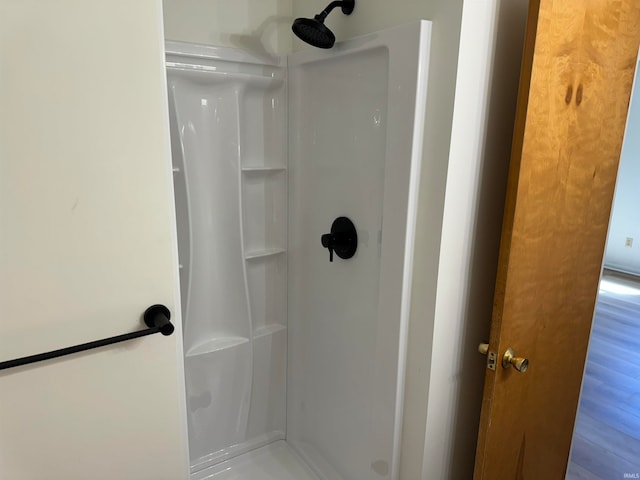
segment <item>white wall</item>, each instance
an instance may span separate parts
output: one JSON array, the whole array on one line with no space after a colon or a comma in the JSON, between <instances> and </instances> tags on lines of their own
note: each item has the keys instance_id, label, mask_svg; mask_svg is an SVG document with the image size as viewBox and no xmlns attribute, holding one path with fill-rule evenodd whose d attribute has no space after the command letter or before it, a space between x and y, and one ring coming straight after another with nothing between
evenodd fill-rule
<instances>
[{"instance_id":1,"label":"white wall","mask_svg":"<svg viewBox=\"0 0 640 480\"><path fill-rule=\"evenodd\" d=\"M605 256L605 267L640 275L640 95L638 81L638 73L636 69L636 80L630 107L624 142L621 157L614 203L608 237L608 241ZM633 239L631 247L625 246L627 237Z\"/></svg>"},{"instance_id":2,"label":"white wall","mask_svg":"<svg viewBox=\"0 0 640 480\"><path fill-rule=\"evenodd\" d=\"M292 21L292 0L163 0L165 32L165 39L239 48L261 55L287 54L291 49L292 41L291 25Z\"/></svg>"},{"instance_id":3,"label":"white wall","mask_svg":"<svg viewBox=\"0 0 640 480\"><path fill-rule=\"evenodd\" d=\"M336 34L336 41L370 33L389 27L405 24L421 19L442 20L454 29L448 33L454 42L448 50L455 53L457 46L457 34L459 30L459 17L462 1L424 0L398 0L394 1L384 0L356 0L354 12L348 16L344 15L338 7L327 18L325 24ZM293 16L311 18L316 14L320 13L329 2L328 0L296 0L293 6ZM298 50L310 47L295 37L293 48ZM452 5L457 7L452 9Z\"/></svg>"},{"instance_id":4,"label":"white wall","mask_svg":"<svg viewBox=\"0 0 640 480\"><path fill-rule=\"evenodd\" d=\"M179 480L187 477L185 412L176 234L170 160L161 9L159 1L97 0L43 2L39 0L1 0L0 5L0 341L0 362L146 328L140 316L150 304L163 303L169 307L176 330L172 336L153 335L119 344L0 372L0 478L13 480L54 479L76 480L97 479Z\"/></svg>"}]
</instances>

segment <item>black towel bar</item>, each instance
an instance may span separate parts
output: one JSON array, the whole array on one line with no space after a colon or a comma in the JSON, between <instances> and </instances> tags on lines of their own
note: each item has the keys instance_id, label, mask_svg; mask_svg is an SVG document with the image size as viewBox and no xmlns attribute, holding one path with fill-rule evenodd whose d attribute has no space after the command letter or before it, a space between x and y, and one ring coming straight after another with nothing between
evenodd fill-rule
<instances>
[{"instance_id":1,"label":"black towel bar","mask_svg":"<svg viewBox=\"0 0 640 480\"><path fill-rule=\"evenodd\" d=\"M2 362L0 362L0 370L16 367L47 360L80 352L105 346L141 337L157 333L161 333L166 336L172 335L174 327L170 321L171 315L169 309L163 305L153 305L144 312L143 318L145 323L149 328L142 330L112 337L52 351L20 358Z\"/></svg>"}]
</instances>

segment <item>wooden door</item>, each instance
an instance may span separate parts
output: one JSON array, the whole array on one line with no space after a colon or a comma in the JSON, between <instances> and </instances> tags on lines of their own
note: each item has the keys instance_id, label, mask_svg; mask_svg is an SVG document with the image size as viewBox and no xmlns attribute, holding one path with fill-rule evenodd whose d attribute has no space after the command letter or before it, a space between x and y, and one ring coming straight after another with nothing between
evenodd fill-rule
<instances>
[{"instance_id":1,"label":"wooden door","mask_svg":"<svg viewBox=\"0 0 640 480\"><path fill-rule=\"evenodd\" d=\"M53 2L37 0L0 0L0 362L144 329L141 317L147 307L158 302L170 307L176 331L172 336L153 335L82 353L0 371L0 480L71 480L98 479L177 480L188 476L177 269L177 247L173 209L161 4L160 0L61 0Z\"/></svg>"},{"instance_id":2,"label":"wooden door","mask_svg":"<svg viewBox=\"0 0 640 480\"><path fill-rule=\"evenodd\" d=\"M640 39L640 0L531 0L505 211L489 350L498 356L496 370L487 368L475 469L476 480L564 479L597 292L621 146ZM508 347L529 360L529 369L524 373L501 366L501 359Z\"/></svg>"}]
</instances>

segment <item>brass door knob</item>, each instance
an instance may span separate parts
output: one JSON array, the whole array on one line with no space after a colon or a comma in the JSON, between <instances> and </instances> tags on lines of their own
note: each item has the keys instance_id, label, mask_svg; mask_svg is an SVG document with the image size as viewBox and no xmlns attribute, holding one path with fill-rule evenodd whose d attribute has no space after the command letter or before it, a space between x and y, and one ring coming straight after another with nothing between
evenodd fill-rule
<instances>
[{"instance_id":1,"label":"brass door knob","mask_svg":"<svg viewBox=\"0 0 640 480\"><path fill-rule=\"evenodd\" d=\"M512 365L518 372L523 373L528 369L529 364L529 360L521 357L517 357L513 349L509 348L505 353L502 360L502 364L503 368L507 369Z\"/></svg>"},{"instance_id":2,"label":"brass door knob","mask_svg":"<svg viewBox=\"0 0 640 480\"><path fill-rule=\"evenodd\" d=\"M478 352L484 355L487 355L489 350L489 344L487 343L480 343L478 347Z\"/></svg>"}]
</instances>

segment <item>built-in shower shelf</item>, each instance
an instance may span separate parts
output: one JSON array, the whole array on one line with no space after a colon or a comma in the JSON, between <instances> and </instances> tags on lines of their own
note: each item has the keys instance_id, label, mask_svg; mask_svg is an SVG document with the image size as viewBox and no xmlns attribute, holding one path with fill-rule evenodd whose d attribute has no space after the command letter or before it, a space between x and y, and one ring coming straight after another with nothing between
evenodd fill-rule
<instances>
[{"instance_id":1,"label":"built-in shower shelf","mask_svg":"<svg viewBox=\"0 0 640 480\"><path fill-rule=\"evenodd\" d=\"M259 338L276 333L281 331L286 330L286 326L279 324L269 324L256 328L254 332L253 337L255 339Z\"/></svg>"},{"instance_id":2,"label":"built-in shower shelf","mask_svg":"<svg viewBox=\"0 0 640 480\"><path fill-rule=\"evenodd\" d=\"M266 248L268 249L247 252L245 256L245 260L251 260L269 257L282 254L286 252L286 250L281 248Z\"/></svg>"},{"instance_id":3,"label":"built-in shower shelf","mask_svg":"<svg viewBox=\"0 0 640 480\"><path fill-rule=\"evenodd\" d=\"M245 337L218 337L216 338L210 339L191 348L186 353L185 357L191 357L208 354L234 347L249 342L249 339Z\"/></svg>"},{"instance_id":4,"label":"built-in shower shelf","mask_svg":"<svg viewBox=\"0 0 640 480\"><path fill-rule=\"evenodd\" d=\"M242 167L242 171L247 174L266 174L282 172L287 170L287 168L283 166L275 166L271 167L265 166L256 166L252 167L248 166L246 167Z\"/></svg>"}]
</instances>

